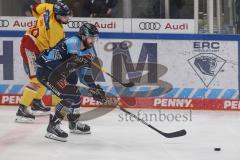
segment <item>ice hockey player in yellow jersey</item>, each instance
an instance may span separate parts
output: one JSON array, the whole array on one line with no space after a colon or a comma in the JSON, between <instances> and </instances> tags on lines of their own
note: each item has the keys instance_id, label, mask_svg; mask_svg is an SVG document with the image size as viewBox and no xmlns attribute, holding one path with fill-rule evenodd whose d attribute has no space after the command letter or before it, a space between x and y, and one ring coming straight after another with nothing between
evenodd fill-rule
<instances>
[{"instance_id":1,"label":"ice hockey player in yellow jersey","mask_svg":"<svg viewBox=\"0 0 240 160\"><path fill-rule=\"evenodd\" d=\"M33 8L33 15L38 18L38 20L36 26L28 29L26 33L28 35L33 35L36 40L36 44L40 51L41 52L45 50L55 46L59 41L65 37L64 30L62 24L64 24L68 23L68 21L70 13L68 6L61 2L57 2L55 5L46 3L40 4L35 7L34 5ZM36 33L39 32L39 34ZM37 32L35 31L38 30Z\"/></svg>"},{"instance_id":2,"label":"ice hockey player in yellow jersey","mask_svg":"<svg viewBox=\"0 0 240 160\"><path fill-rule=\"evenodd\" d=\"M23 58L24 68L29 78L29 84L25 86L20 102L15 121L18 122L34 122L35 117L32 113L28 108L30 105L32 111L35 112L37 111L46 112L50 111L50 108L45 106L43 102L42 103L42 98L46 91L46 89L36 78L36 65L35 61L37 56L39 56L41 52L54 46L62 39L65 37L63 26L62 24L67 24L69 20L70 10L68 6L62 2L58 2L54 4L43 3L39 4L32 4L32 14L38 19L36 25L30 28L28 28L26 32L21 41L20 50L22 58Z\"/></svg>"}]
</instances>

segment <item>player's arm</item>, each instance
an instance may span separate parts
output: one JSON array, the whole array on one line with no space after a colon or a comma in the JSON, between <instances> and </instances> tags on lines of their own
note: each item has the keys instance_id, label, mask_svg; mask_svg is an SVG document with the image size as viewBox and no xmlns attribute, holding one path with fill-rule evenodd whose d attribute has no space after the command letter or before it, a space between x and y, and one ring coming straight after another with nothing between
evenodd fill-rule
<instances>
[{"instance_id":1,"label":"player's arm","mask_svg":"<svg viewBox=\"0 0 240 160\"><path fill-rule=\"evenodd\" d=\"M79 76L80 82L87 86L91 88L94 88L96 85L92 75L92 69L89 67L83 67L79 69Z\"/></svg>"},{"instance_id":2,"label":"player's arm","mask_svg":"<svg viewBox=\"0 0 240 160\"><path fill-rule=\"evenodd\" d=\"M32 6L32 12L33 16L37 18L43 14L44 14L48 9L51 13L53 9L53 4L43 3L38 4L40 3L34 3Z\"/></svg>"},{"instance_id":3,"label":"player's arm","mask_svg":"<svg viewBox=\"0 0 240 160\"><path fill-rule=\"evenodd\" d=\"M80 68L79 70L80 82L89 87L94 87L96 86L92 76L91 63L91 58L89 58L85 55L80 53L80 42L78 38L74 37L73 37L66 40L65 43L67 47L67 54L71 56L69 57L75 57L77 60L78 58L79 64L83 62L84 59L88 65L81 65L83 66L78 68ZM91 50L90 51L91 53Z\"/></svg>"},{"instance_id":4,"label":"player's arm","mask_svg":"<svg viewBox=\"0 0 240 160\"><path fill-rule=\"evenodd\" d=\"M80 82L88 86L89 87L89 91L93 97L94 100L99 101L103 103L106 102L107 98L106 100L106 95L105 93L99 84L96 84L93 78L92 73L92 69L89 67L82 67L84 68L80 68L79 76L80 80Z\"/></svg>"},{"instance_id":5,"label":"player's arm","mask_svg":"<svg viewBox=\"0 0 240 160\"><path fill-rule=\"evenodd\" d=\"M107 98L106 100L106 95L105 93L99 84L96 84L94 79L93 78L92 70L91 66L92 66L91 64L92 60L91 60L89 65L85 67L80 68L79 75L80 82L84 84L89 87L89 91L93 97L95 99L93 100L99 101L103 103L106 102Z\"/></svg>"},{"instance_id":6,"label":"player's arm","mask_svg":"<svg viewBox=\"0 0 240 160\"><path fill-rule=\"evenodd\" d=\"M94 100L99 101L103 103L106 102L106 97L105 93L101 87L100 85L96 84L93 78L92 74L91 61L88 56L79 56L76 54L72 53L71 58L73 57L79 60L76 60L85 66L80 67L79 72L79 76L80 82L89 87L89 91L93 97ZM88 63L83 63L83 61L85 61ZM77 64L76 66L78 66Z\"/></svg>"}]
</instances>

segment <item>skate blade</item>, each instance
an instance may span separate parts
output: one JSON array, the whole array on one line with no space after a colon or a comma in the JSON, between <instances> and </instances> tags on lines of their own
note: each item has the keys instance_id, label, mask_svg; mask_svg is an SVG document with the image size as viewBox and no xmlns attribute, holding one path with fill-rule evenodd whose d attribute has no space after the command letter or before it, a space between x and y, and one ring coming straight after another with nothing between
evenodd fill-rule
<instances>
[{"instance_id":1,"label":"skate blade","mask_svg":"<svg viewBox=\"0 0 240 160\"><path fill-rule=\"evenodd\" d=\"M67 138L62 138L55 135L51 133L48 132L45 134L45 138L51 139L63 142L67 142Z\"/></svg>"},{"instance_id":2,"label":"skate blade","mask_svg":"<svg viewBox=\"0 0 240 160\"><path fill-rule=\"evenodd\" d=\"M74 130L70 130L70 133L75 134L83 134L81 135L87 134L91 134L91 131L83 132L84 131Z\"/></svg>"},{"instance_id":3,"label":"skate blade","mask_svg":"<svg viewBox=\"0 0 240 160\"><path fill-rule=\"evenodd\" d=\"M34 119L24 117L20 116L16 116L15 121L17 123L33 123L34 121Z\"/></svg>"},{"instance_id":4,"label":"skate blade","mask_svg":"<svg viewBox=\"0 0 240 160\"><path fill-rule=\"evenodd\" d=\"M32 114L36 116L46 116L50 115L51 112L49 111L32 111Z\"/></svg>"}]
</instances>

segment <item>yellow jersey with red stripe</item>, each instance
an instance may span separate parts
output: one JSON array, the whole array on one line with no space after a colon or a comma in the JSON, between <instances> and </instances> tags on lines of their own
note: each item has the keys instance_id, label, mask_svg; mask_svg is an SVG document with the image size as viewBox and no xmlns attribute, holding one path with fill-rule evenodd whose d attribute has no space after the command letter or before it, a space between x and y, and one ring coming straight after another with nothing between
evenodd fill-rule
<instances>
[{"instance_id":1,"label":"yellow jersey with red stripe","mask_svg":"<svg viewBox=\"0 0 240 160\"><path fill-rule=\"evenodd\" d=\"M32 12L34 16L38 18L36 25L32 27L27 29L26 34L27 35L29 35L34 41L40 52L45 51L43 50L48 49L55 46L59 41L65 37L64 30L62 24L57 21L53 12L53 4L43 3L42 3L34 6L33 7Z\"/></svg>"}]
</instances>

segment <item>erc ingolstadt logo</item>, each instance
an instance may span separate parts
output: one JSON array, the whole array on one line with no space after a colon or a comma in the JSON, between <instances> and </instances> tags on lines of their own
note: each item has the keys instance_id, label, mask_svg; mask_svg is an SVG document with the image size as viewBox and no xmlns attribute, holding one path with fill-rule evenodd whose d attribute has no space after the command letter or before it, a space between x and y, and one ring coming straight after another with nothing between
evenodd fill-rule
<instances>
[{"instance_id":1,"label":"erc ingolstadt logo","mask_svg":"<svg viewBox=\"0 0 240 160\"><path fill-rule=\"evenodd\" d=\"M189 59L188 60L189 63L198 76L202 81L207 88L214 79L218 73L219 73L226 62L224 59L212 53L201 53Z\"/></svg>"}]
</instances>

